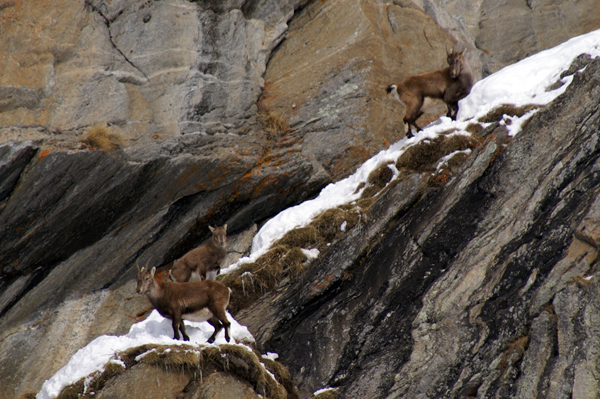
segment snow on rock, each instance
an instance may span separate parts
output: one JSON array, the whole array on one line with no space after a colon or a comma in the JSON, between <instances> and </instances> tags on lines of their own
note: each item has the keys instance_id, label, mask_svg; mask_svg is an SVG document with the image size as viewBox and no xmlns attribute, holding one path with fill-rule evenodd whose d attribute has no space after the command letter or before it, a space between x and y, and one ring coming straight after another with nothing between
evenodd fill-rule
<instances>
[{"instance_id":1,"label":"snow on rock","mask_svg":"<svg viewBox=\"0 0 600 399\"><path fill-rule=\"evenodd\" d=\"M516 106L531 104L546 105L565 91L573 77L564 77L562 86L555 90L546 91L560 79L560 74L569 68L573 60L581 54L587 53L592 57L600 57L600 29L593 32L574 38L556 47L539 53L501 70L476 83L468 97L460 101L457 122L443 116L410 139L403 139L366 161L353 175L325 187L318 197L283 211L268 221L254 237L250 256L243 258L221 271L223 273L231 272L244 263L253 262L266 252L274 242L290 230L308 225L314 217L328 209L352 202L360 198L362 191L357 189L361 183L365 183L370 173L381 164L390 161L395 162L406 148L423 140L433 139L443 132L454 129L460 134L467 134L466 129L472 120L484 116L491 110L503 104L512 104ZM524 121L531 117L537 111L531 111L520 117L511 118L511 124L506 126L512 136L518 134Z\"/></svg>"},{"instance_id":2,"label":"snow on rock","mask_svg":"<svg viewBox=\"0 0 600 399\"><path fill-rule=\"evenodd\" d=\"M135 347L147 344L178 345L188 344L204 345L215 329L206 322L185 321L190 341L176 340L172 338L173 332L171 320L162 317L155 309L147 319L133 325L130 329L129 333L123 336L115 336L105 335L97 338L75 353L68 363L42 385L42 390L36 395L37 399L48 399L56 397L63 388L97 371L103 370L105 365L112 360L117 353ZM228 318L231 323L230 332L233 341L242 342L254 342L254 338L245 326L240 325L229 313ZM217 336L214 345L226 344L223 330Z\"/></svg>"},{"instance_id":3,"label":"snow on rock","mask_svg":"<svg viewBox=\"0 0 600 399\"><path fill-rule=\"evenodd\" d=\"M320 252L319 251L317 248L310 249L306 249L302 248L301 250L306 257L307 257L308 261L310 261L317 258Z\"/></svg>"},{"instance_id":4,"label":"snow on rock","mask_svg":"<svg viewBox=\"0 0 600 399\"><path fill-rule=\"evenodd\" d=\"M459 110L457 119L462 121L484 115L494 108L502 104L512 104L519 106L530 104L546 105L565 91L572 77L565 78L562 86L555 90L546 91L553 85L560 80L560 74L569 68L573 60L581 54L587 53L593 58L600 56L600 30L573 38L562 44L531 56L505 68L476 83L473 87L470 95L459 103Z\"/></svg>"}]
</instances>

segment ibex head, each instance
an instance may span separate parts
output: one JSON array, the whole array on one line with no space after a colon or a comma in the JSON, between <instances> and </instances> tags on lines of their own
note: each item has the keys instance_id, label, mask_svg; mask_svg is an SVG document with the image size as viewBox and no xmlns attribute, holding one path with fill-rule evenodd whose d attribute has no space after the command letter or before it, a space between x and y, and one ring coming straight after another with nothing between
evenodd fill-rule
<instances>
[{"instance_id":1,"label":"ibex head","mask_svg":"<svg viewBox=\"0 0 600 399\"><path fill-rule=\"evenodd\" d=\"M460 75L465 61L464 56L465 49L459 51L455 51L453 46L451 51L449 51L446 45L447 61L450 68L450 74L451 78L456 79Z\"/></svg>"},{"instance_id":2,"label":"ibex head","mask_svg":"<svg viewBox=\"0 0 600 399\"><path fill-rule=\"evenodd\" d=\"M137 279L137 283L136 292L141 295L144 294L150 290L154 282L154 276L156 269L154 266L150 271L148 268L150 261L148 261L146 265L140 269L138 261L136 259L136 265L138 270Z\"/></svg>"},{"instance_id":3,"label":"ibex head","mask_svg":"<svg viewBox=\"0 0 600 399\"><path fill-rule=\"evenodd\" d=\"M225 225L219 227L215 227L209 226L209 228L213 235L212 239L218 244L223 247L225 247L226 243L227 224L223 224Z\"/></svg>"}]
</instances>

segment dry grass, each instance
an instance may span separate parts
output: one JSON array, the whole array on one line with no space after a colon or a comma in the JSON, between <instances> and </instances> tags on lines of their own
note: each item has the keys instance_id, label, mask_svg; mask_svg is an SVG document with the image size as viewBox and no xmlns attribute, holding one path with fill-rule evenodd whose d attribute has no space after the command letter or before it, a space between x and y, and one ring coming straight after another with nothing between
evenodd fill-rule
<instances>
[{"instance_id":1,"label":"dry grass","mask_svg":"<svg viewBox=\"0 0 600 399\"><path fill-rule=\"evenodd\" d=\"M446 165L450 170L454 170L455 169L463 163L468 157L470 155L464 152L460 152L455 154L450 158L446 161Z\"/></svg>"},{"instance_id":2,"label":"dry grass","mask_svg":"<svg viewBox=\"0 0 600 399\"><path fill-rule=\"evenodd\" d=\"M292 282L297 280L310 264L302 249L316 248L321 252L327 248L327 244L339 239L345 232L355 227L359 220L359 215L354 207L340 207L327 210L316 217L310 225L290 231L280 239L274 243L270 250L261 256L254 262L241 265L238 269L230 273L218 276L217 279L232 289L232 293L228 309L233 315L253 304L256 300L265 294L273 291L286 282ZM341 231L341 226L345 222L345 231Z\"/></svg>"},{"instance_id":3,"label":"dry grass","mask_svg":"<svg viewBox=\"0 0 600 399\"><path fill-rule=\"evenodd\" d=\"M469 123L465 130L471 134L472 136L477 137L484 129L484 128L481 124L477 123Z\"/></svg>"},{"instance_id":4,"label":"dry grass","mask_svg":"<svg viewBox=\"0 0 600 399\"><path fill-rule=\"evenodd\" d=\"M275 139L280 137L284 135L290 131L289 126L287 122L282 116L267 109L261 109L258 114L258 120L261 124L268 135L270 139Z\"/></svg>"},{"instance_id":5,"label":"dry grass","mask_svg":"<svg viewBox=\"0 0 600 399\"><path fill-rule=\"evenodd\" d=\"M396 166L399 170L404 169L420 172L433 172L440 158L457 151L462 151L475 148L480 145L479 141L470 136L464 135L452 135L448 136L439 136L431 140L425 140L407 148L403 154L397 159Z\"/></svg>"},{"instance_id":6,"label":"dry grass","mask_svg":"<svg viewBox=\"0 0 600 399\"><path fill-rule=\"evenodd\" d=\"M89 130L85 136L81 141L93 148L108 152L114 151L122 148L124 144L124 140L119 134L114 132L111 128L103 125L94 125Z\"/></svg>"},{"instance_id":7,"label":"dry grass","mask_svg":"<svg viewBox=\"0 0 600 399\"><path fill-rule=\"evenodd\" d=\"M355 194L364 188L364 189L361 195L361 200L368 199L374 197L378 193L390 182L394 175L394 173L388 165L394 163L390 161L391 162L383 163L380 165L370 173L367 179L367 182L361 182L355 191Z\"/></svg>"},{"instance_id":8,"label":"dry grass","mask_svg":"<svg viewBox=\"0 0 600 399\"><path fill-rule=\"evenodd\" d=\"M304 253L301 248L293 247L286 254L282 261L282 268L288 271L288 275L295 280L307 267L307 262L308 258Z\"/></svg>"},{"instance_id":9,"label":"dry grass","mask_svg":"<svg viewBox=\"0 0 600 399\"><path fill-rule=\"evenodd\" d=\"M380 165L370 173L367 180L369 184L383 188L390 182L394 174L392 170L389 165L393 162L389 161L391 162L385 163Z\"/></svg>"},{"instance_id":10,"label":"dry grass","mask_svg":"<svg viewBox=\"0 0 600 399\"><path fill-rule=\"evenodd\" d=\"M298 393L288 370L282 365L272 360L261 358L257 352L239 345L222 345L218 347L210 346L199 348L187 345L173 346L149 344L129 349L117 355L117 359L125 363L127 369L137 364L142 363L162 368L166 370L187 373L197 380L214 372L227 372L249 383L259 395L271 399L298 399ZM97 373L89 380L86 392L84 393L84 378L76 383L64 388L57 398L93 398L104 386L109 379L125 371L123 367L114 363L106 363L105 372Z\"/></svg>"},{"instance_id":11,"label":"dry grass","mask_svg":"<svg viewBox=\"0 0 600 399\"><path fill-rule=\"evenodd\" d=\"M123 366L118 364L108 362L105 367L104 371L94 373L92 379L88 382L86 390L84 377L75 383L67 386L63 389L57 397L57 399L67 399L90 398L95 397L96 393L103 389L103 388L110 379L122 373L126 370Z\"/></svg>"},{"instance_id":12,"label":"dry grass","mask_svg":"<svg viewBox=\"0 0 600 399\"><path fill-rule=\"evenodd\" d=\"M291 247L310 248L314 247L319 244L320 240L317 230L314 226L310 225L309 226L298 228L290 231L279 240L278 240L277 244L282 246Z\"/></svg>"},{"instance_id":13,"label":"dry grass","mask_svg":"<svg viewBox=\"0 0 600 399\"><path fill-rule=\"evenodd\" d=\"M346 222L346 231L355 227L359 220L359 214L353 207L341 207L329 209L319 215L313 220L312 224L316 229L319 235L326 243L334 241L338 237L345 233L341 231L341 227L344 222Z\"/></svg>"},{"instance_id":14,"label":"dry grass","mask_svg":"<svg viewBox=\"0 0 600 399\"><path fill-rule=\"evenodd\" d=\"M493 109L487 114L481 118L478 119L479 122L486 123L490 123L497 122L503 119L503 116L506 115L512 117L520 117L533 110L540 108L539 105L530 104L519 107L512 104L505 104Z\"/></svg>"}]
</instances>

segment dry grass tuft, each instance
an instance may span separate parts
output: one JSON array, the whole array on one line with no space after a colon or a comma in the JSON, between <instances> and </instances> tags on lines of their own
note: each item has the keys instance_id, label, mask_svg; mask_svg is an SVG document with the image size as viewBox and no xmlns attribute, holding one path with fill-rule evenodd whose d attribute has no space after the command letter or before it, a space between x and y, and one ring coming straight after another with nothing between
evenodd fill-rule
<instances>
[{"instance_id":1,"label":"dry grass tuft","mask_svg":"<svg viewBox=\"0 0 600 399\"><path fill-rule=\"evenodd\" d=\"M383 163L373 170L369 175L367 179L367 184L363 183L360 184L356 191L357 192L368 184L368 185L363 191L361 195L361 199L366 199L374 197L378 193L393 179L394 173L389 166L394 162L389 161L391 162Z\"/></svg>"},{"instance_id":2,"label":"dry grass tuft","mask_svg":"<svg viewBox=\"0 0 600 399\"><path fill-rule=\"evenodd\" d=\"M281 239L276 242L276 245L280 245L288 247L292 247L309 248L313 247L319 244L319 235L316 228L310 224L309 226L298 228L290 231L286 234Z\"/></svg>"},{"instance_id":3,"label":"dry grass tuft","mask_svg":"<svg viewBox=\"0 0 600 399\"><path fill-rule=\"evenodd\" d=\"M475 148L480 145L479 141L470 136L464 135L452 135L448 136L439 136L431 140L425 140L407 148L403 154L397 159L396 166L399 169L407 169L419 172L430 172L434 171L439 160L443 157L457 151L462 151Z\"/></svg>"},{"instance_id":4,"label":"dry grass tuft","mask_svg":"<svg viewBox=\"0 0 600 399\"><path fill-rule=\"evenodd\" d=\"M446 160L446 164L447 166L450 170L454 170L459 166L464 163L464 162L468 157L470 155L464 152L460 152L455 154L450 158Z\"/></svg>"},{"instance_id":5,"label":"dry grass tuft","mask_svg":"<svg viewBox=\"0 0 600 399\"><path fill-rule=\"evenodd\" d=\"M372 198L378 193L381 191L382 187L378 186L368 186L368 187L364 189L361 195L360 200L362 200Z\"/></svg>"},{"instance_id":6,"label":"dry grass tuft","mask_svg":"<svg viewBox=\"0 0 600 399\"><path fill-rule=\"evenodd\" d=\"M238 345L227 345L222 345L218 348L211 347L205 348L202 352L203 357L202 362L208 363L215 368L235 375L240 378L245 380L253 386L256 392L267 398L274 399L286 399L288 395L283 383L281 383L272 377L261 364L261 360L256 352L250 351L246 348Z\"/></svg>"},{"instance_id":7,"label":"dry grass tuft","mask_svg":"<svg viewBox=\"0 0 600 399\"><path fill-rule=\"evenodd\" d=\"M393 164L391 161L380 165L370 173L367 179L368 183L372 185L381 187L382 188L390 182L394 175L393 171L388 165Z\"/></svg>"},{"instance_id":8,"label":"dry grass tuft","mask_svg":"<svg viewBox=\"0 0 600 399\"><path fill-rule=\"evenodd\" d=\"M228 308L230 312L234 314L250 305L267 292L274 290L287 274L283 268L285 255L289 250L286 246L275 246L265 254L258 258L255 262L244 264L236 270L230 273L224 275L220 275L216 278L232 289L232 292Z\"/></svg>"},{"instance_id":9,"label":"dry grass tuft","mask_svg":"<svg viewBox=\"0 0 600 399\"><path fill-rule=\"evenodd\" d=\"M307 265L306 261L308 260L307 256L304 253L301 248L293 247L286 254L282 261L283 269L288 271L288 275L293 278L296 278L306 269Z\"/></svg>"},{"instance_id":10,"label":"dry grass tuft","mask_svg":"<svg viewBox=\"0 0 600 399\"><path fill-rule=\"evenodd\" d=\"M258 114L258 119L267 134L272 139L280 137L284 135L290 131L289 126L287 122L282 116L275 113L267 109L262 109Z\"/></svg>"},{"instance_id":11,"label":"dry grass tuft","mask_svg":"<svg viewBox=\"0 0 600 399\"><path fill-rule=\"evenodd\" d=\"M481 124L477 123L469 123L465 130L471 134L472 136L477 137L484 129L484 128Z\"/></svg>"},{"instance_id":12,"label":"dry grass tuft","mask_svg":"<svg viewBox=\"0 0 600 399\"><path fill-rule=\"evenodd\" d=\"M287 393L287 399L299 399L299 394L297 389L293 382L293 379L288 369L280 363L267 358L260 358L263 364L267 370L274 374L278 382L283 385Z\"/></svg>"},{"instance_id":13,"label":"dry grass tuft","mask_svg":"<svg viewBox=\"0 0 600 399\"><path fill-rule=\"evenodd\" d=\"M112 131L109 127L102 125L94 125L89 130L85 137L81 141L93 148L108 152L114 151L122 148L124 144L124 140L119 134Z\"/></svg>"},{"instance_id":14,"label":"dry grass tuft","mask_svg":"<svg viewBox=\"0 0 600 399\"><path fill-rule=\"evenodd\" d=\"M334 241L338 237L345 233L341 231L341 227L346 221L345 232L353 228L358 224L359 218L359 214L353 207L339 207L326 210L315 218L312 223L326 243Z\"/></svg>"},{"instance_id":15,"label":"dry grass tuft","mask_svg":"<svg viewBox=\"0 0 600 399\"><path fill-rule=\"evenodd\" d=\"M254 262L241 265L238 269L230 273L218 276L217 279L232 289L232 293L228 309L234 315L241 310L248 307L263 295L276 289L282 284L297 280L310 264L301 249L317 248L320 252L327 248L327 244L339 238L347 231L355 227L359 220L359 215L355 207L340 207L335 209L330 209L317 216L310 225L290 231L275 243L269 251L261 256ZM345 228L342 232L341 227L345 221Z\"/></svg>"},{"instance_id":16,"label":"dry grass tuft","mask_svg":"<svg viewBox=\"0 0 600 399\"><path fill-rule=\"evenodd\" d=\"M76 382L63 388L63 389L57 397L57 399L65 399L92 398L98 392L103 389L107 382L114 377L124 372L127 369L120 364L109 362L105 366L103 371L94 373L91 379L86 386L85 382L86 378L83 378Z\"/></svg>"},{"instance_id":17,"label":"dry grass tuft","mask_svg":"<svg viewBox=\"0 0 600 399\"><path fill-rule=\"evenodd\" d=\"M498 107L493 109L487 114L481 118L478 119L479 122L486 123L498 122L498 121L502 120L504 115L515 117L520 117L533 110L540 108L540 105L530 104L519 107L512 104L503 104Z\"/></svg>"}]
</instances>

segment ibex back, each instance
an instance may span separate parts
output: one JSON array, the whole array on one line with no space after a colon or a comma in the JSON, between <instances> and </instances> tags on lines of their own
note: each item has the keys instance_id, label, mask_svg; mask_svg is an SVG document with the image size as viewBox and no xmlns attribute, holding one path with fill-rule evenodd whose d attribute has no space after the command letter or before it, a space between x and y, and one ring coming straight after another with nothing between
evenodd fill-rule
<instances>
[{"instance_id":1,"label":"ibex back","mask_svg":"<svg viewBox=\"0 0 600 399\"><path fill-rule=\"evenodd\" d=\"M458 109L458 102L469 94L473 84L472 72L464 56L465 49L459 52L446 50L448 67L437 71L409 77L397 85L393 84L386 89L388 93L392 93L397 100L406 105L406 114L403 120L407 125L407 137L412 137L411 124L418 131L422 130L415 122L424 113L423 106L426 98L441 99L447 104L447 116L455 120Z\"/></svg>"},{"instance_id":2,"label":"ibex back","mask_svg":"<svg viewBox=\"0 0 600 399\"><path fill-rule=\"evenodd\" d=\"M214 228L209 225L212 235L208 242L190 251L178 260L174 262L170 272L171 279L177 282L183 282L201 280L205 280L208 273L214 271L218 274L222 263L226 256L226 238L227 224Z\"/></svg>"}]
</instances>

